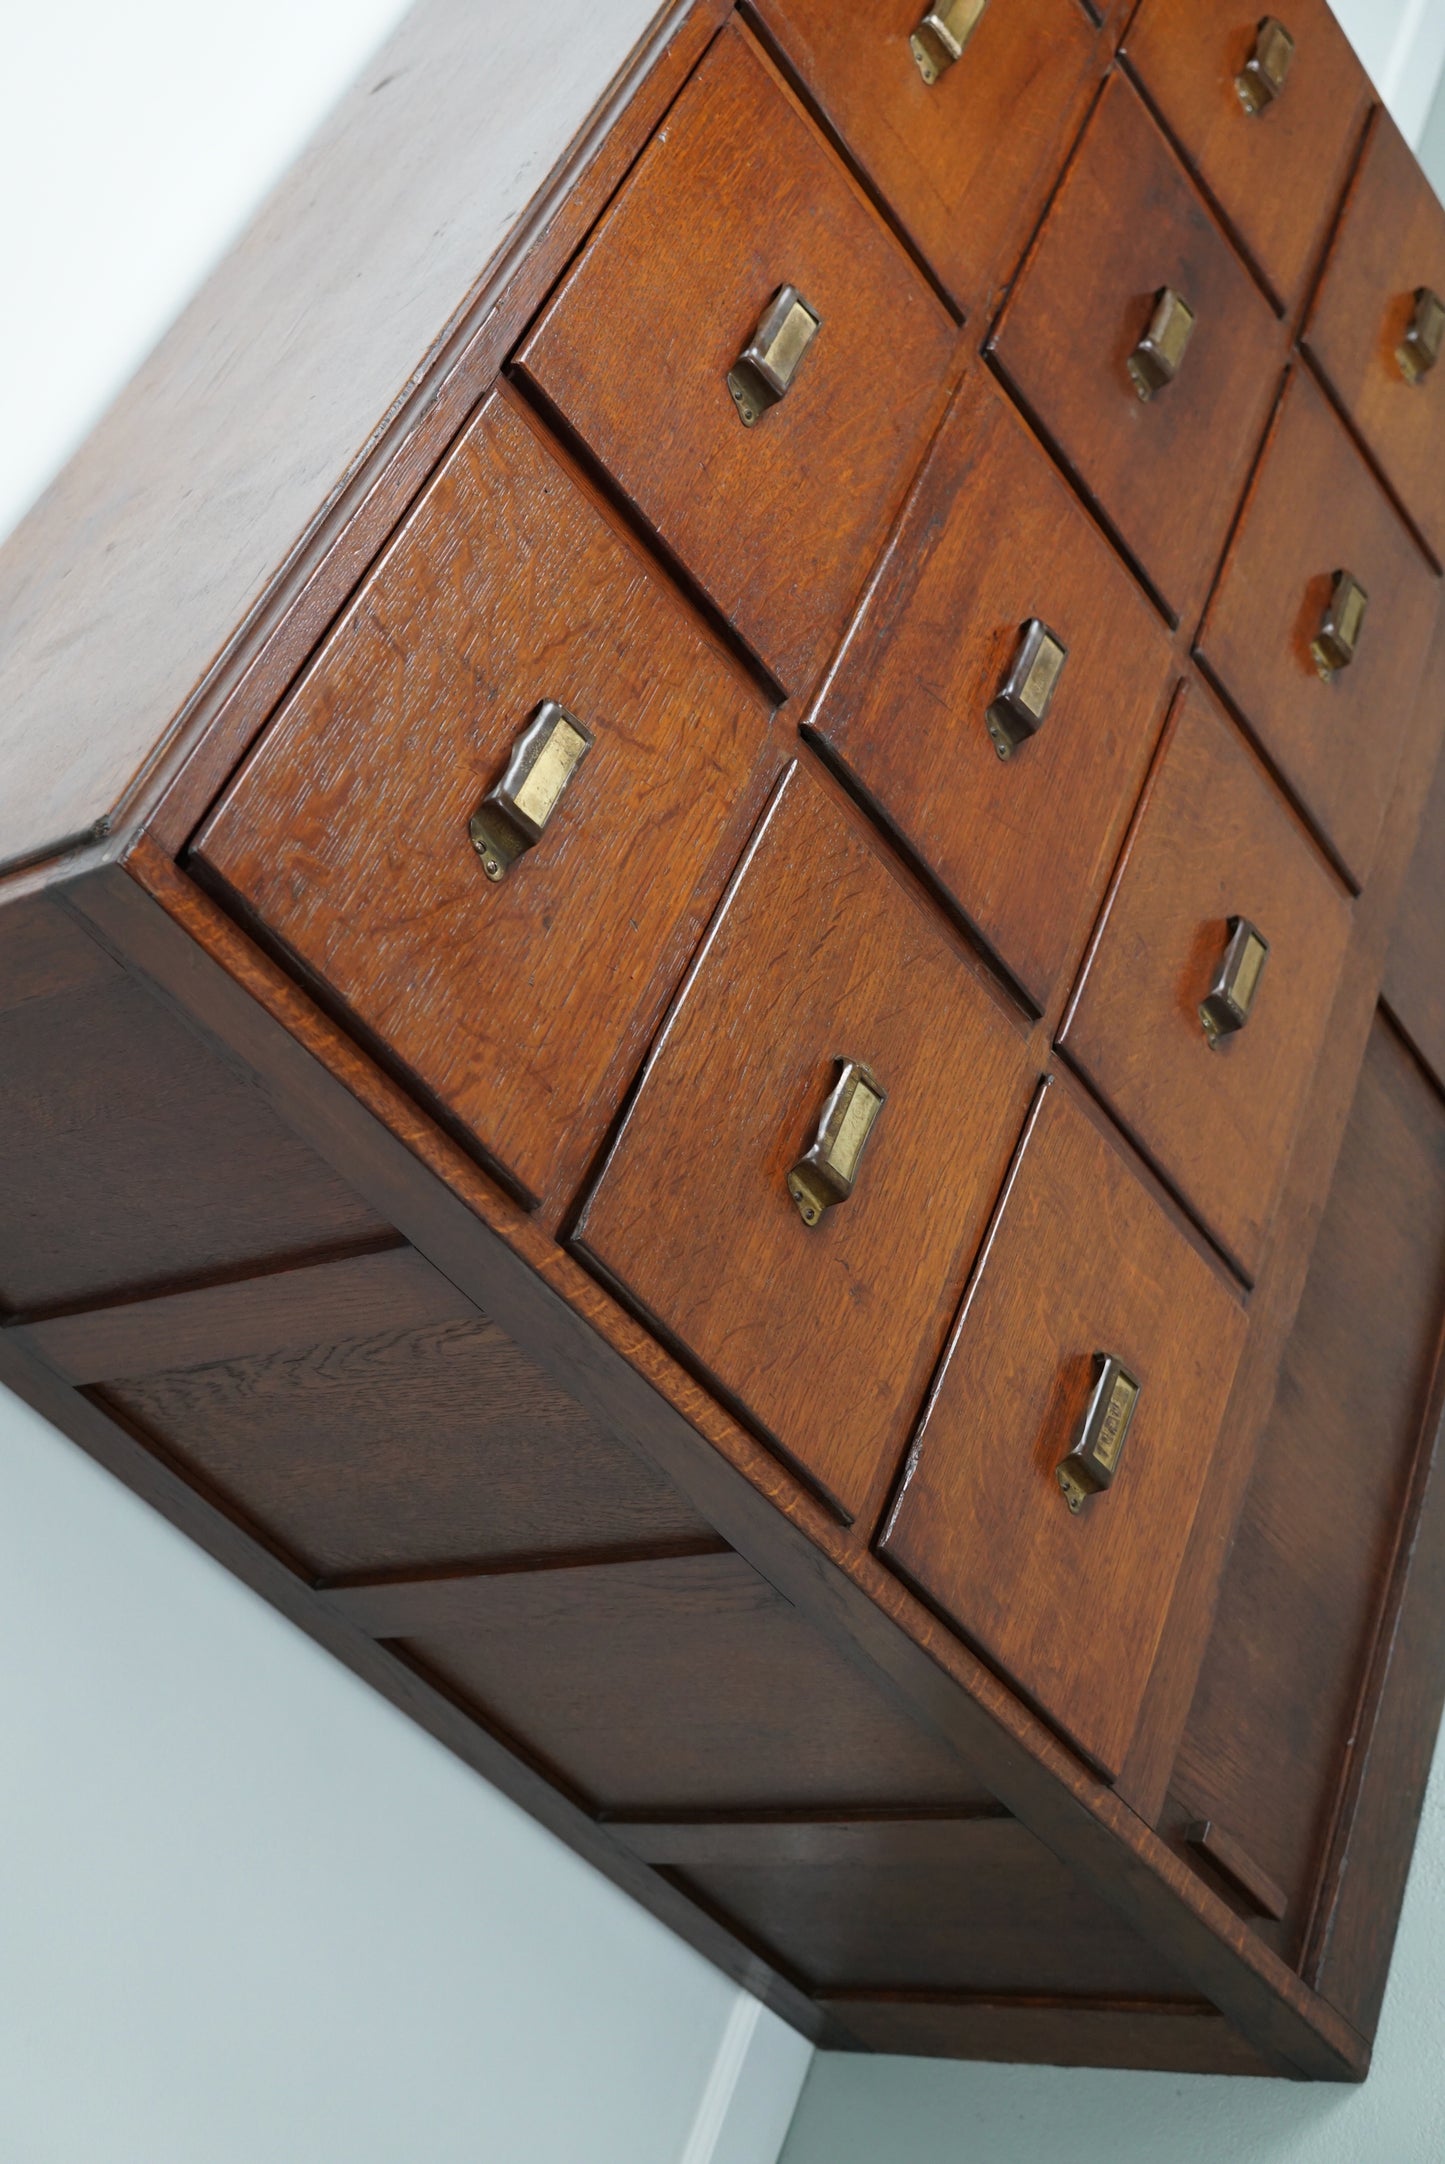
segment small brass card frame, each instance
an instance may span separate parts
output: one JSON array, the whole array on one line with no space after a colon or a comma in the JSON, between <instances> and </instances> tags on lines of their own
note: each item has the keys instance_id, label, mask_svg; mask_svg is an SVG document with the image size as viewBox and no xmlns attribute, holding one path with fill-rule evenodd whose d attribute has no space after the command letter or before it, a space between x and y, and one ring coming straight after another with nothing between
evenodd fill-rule
<instances>
[{"instance_id":1,"label":"small brass card frame","mask_svg":"<svg viewBox=\"0 0 1445 2164\"><path fill-rule=\"evenodd\" d=\"M1072 1513L1077 1514L1091 1496L1109 1488L1115 1477L1141 1392L1140 1381L1115 1355L1095 1352L1095 1385L1075 1444L1056 1469L1056 1478Z\"/></svg>"},{"instance_id":2,"label":"small brass card frame","mask_svg":"<svg viewBox=\"0 0 1445 2164\"><path fill-rule=\"evenodd\" d=\"M853 1192L862 1155L887 1096L870 1070L864 1064L841 1059L838 1078L822 1109L814 1140L786 1175L788 1191L806 1227L816 1227L826 1211L847 1200Z\"/></svg>"},{"instance_id":3,"label":"small brass card frame","mask_svg":"<svg viewBox=\"0 0 1445 2164\"><path fill-rule=\"evenodd\" d=\"M925 84L932 86L942 74L959 60L986 10L988 0L939 0L939 4L929 8L910 35L910 49Z\"/></svg>"},{"instance_id":4,"label":"small brass card frame","mask_svg":"<svg viewBox=\"0 0 1445 2164\"><path fill-rule=\"evenodd\" d=\"M1445 302L1430 288L1422 287L1415 290L1413 316L1402 341L1396 350L1396 360L1406 381L1413 386L1421 383L1437 364L1445 341Z\"/></svg>"},{"instance_id":5,"label":"small brass card frame","mask_svg":"<svg viewBox=\"0 0 1445 2164\"><path fill-rule=\"evenodd\" d=\"M1019 642L1007 677L986 711L986 724L1000 760L1007 760L1043 726L1068 655L1068 648L1040 619L1031 619L1022 626Z\"/></svg>"},{"instance_id":6,"label":"small brass card frame","mask_svg":"<svg viewBox=\"0 0 1445 2164\"><path fill-rule=\"evenodd\" d=\"M1294 38L1279 20L1267 15L1259 23L1254 51L1243 70L1235 79L1235 87L1244 110L1251 117L1257 117L1279 98L1283 91L1294 57Z\"/></svg>"},{"instance_id":7,"label":"small brass card frame","mask_svg":"<svg viewBox=\"0 0 1445 2164\"><path fill-rule=\"evenodd\" d=\"M789 391L804 357L821 327L821 319L802 297L795 286L782 285L764 311L753 334L727 376L728 388L744 426L751 427Z\"/></svg>"},{"instance_id":8,"label":"small brass card frame","mask_svg":"<svg viewBox=\"0 0 1445 2164\"><path fill-rule=\"evenodd\" d=\"M1224 1038L1241 1030L1250 1018L1269 951L1269 943L1248 919L1232 916L1227 920L1228 942L1218 970L1207 995L1199 1006L1199 1017L1210 1047L1215 1049Z\"/></svg>"},{"instance_id":9,"label":"small brass card frame","mask_svg":"<svg viewBox=\"0 0 1445 2164\"><path fill-rule=\"evenodd\" d=\"M469 835L488 880L502 881L518 858L539 841L594 740L591 730L555 701L543 700L516 741L504 773L480 804L469 823Z\"/></svg>"},{"instance_id":10,"label":"small brass card frame","mask_svg":"<svg viewBox=\"0 0 1445 2164\"><path fill-rule=\"evenodd\" d=\"M1158 293L1148 328L1128 358L1127 366L1137 394L1146 403L1176 379L1195 328L1196 318L1193 310L1178 292L1166 286Z\"/></svg>"},{"instance_id":11,"label":"small brass card frame","mask_svg":"<svg viewBox=\"0 0 1445 2164\"><path fill-rule=\"evenodd\" d=\"M1311 644L1311 655L1321 679L1328 682L1355 659L1369 601L1367 592L1348 570L1335 571L1332 592L1319 631Z\"/></svg>"}]
</instances>

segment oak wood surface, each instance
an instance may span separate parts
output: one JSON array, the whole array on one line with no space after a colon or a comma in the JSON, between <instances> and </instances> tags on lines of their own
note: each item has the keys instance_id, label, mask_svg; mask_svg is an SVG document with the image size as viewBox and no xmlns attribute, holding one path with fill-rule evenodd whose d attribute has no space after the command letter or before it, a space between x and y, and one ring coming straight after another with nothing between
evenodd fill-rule
<instances>
[{"instance_id":1,"label":"oak wood surface","mask_svg":"<svg viewBox=\"0 0 1445 2164\"><path fill-rule=\"evenodd\" d=\"M1439 768L1423 812L1420 831L1395 919L1384 975L1383 994L1396 1020L1438 1080L1445 1084L1445 767ZM1445 642L1436 641L1435 666L1445 655Z\"/></svg>"},{"instance_id":2,"label":"oak wood surface","mask_svg":"<svg viewBox=\"0 0 1445 2164\"><path fill-rule=\"evenodd\" d=\"M1350 932L1349 903L1237 731L1198 682L1188 684L1179 701L1063 1032L1063 1047L1247 1276L1255 1274L1330 1011ZM1211 1048L1198 1012L1226 948L1230 918L1252 921L1271 947L1247 1025Z\"/></svg>"},{"instance_id":3,"label":"oak wood surface","mask_svg":"<svg viewBox=\"0 0 1445 2164\"><path fill-rule=\"evenodd\" d=\"M888 554L807 722L1042 1011L1062 989L1086 942L1162 723L1175 668L1166 636L1135 585L992 379L980 369L960 389ZM1044 726L1004 763L986 727L986 710L1010 671L1023 624L1040 618L1069 650Z\"/></svg>"},{"instance_id":4,"label":"oak wood surface","mask_svg":"<svg viewBox=\"0 0 1445 2164\"><path fill-rule=\"evenodd\" d=\"M1439 595L1438 581L1307 370L1293 372L1198 638L1200 653L1358 887L1368 877L1430 641ZM1348 570L1370 597L1357 652L1348 665L1323 680L1309 651L1329 606L1336 572Z\"/></svg>"},{"instance_id":5,"label":"oak wood surface","mask_svg":"<svg viewBox=\"0 0 1445 2164\"><path fill-rule=\"evenodd\" d=\"M197 840L198 859L409 1072L452 1121L534 1200L575 1186L621 1096L736 856L760 799L768 705L554 458L514 406L494 395L480 413ZM539 842L495 885L484 876L467 824L542 700L560 702L595 738Z\"/></svg>"},{"instance_id":6,"label":"oak wood surface","mask_svg":"<svg viewBox=\"0 0 1445 2164\"><path fill-rule=\"evenodd\" d=\"M866 1514L891 1479L1023 1121L1032 1082L1021 1028L889 867L854 811L806 765L793 768L773 802L656 1050L576 1232L579 1247L688 1352L845 1514ZM840 1059L869 1066L887 1095L850 1197L807 1228L786 1189L787 1171L811 1141Z\"/></svg>"},{"instance_id":7,"label":"oak wood surface","mask_svg":"<svg viewBox=\"0 0 1445 2164\"><path fill-rule=\"evenodd\" d=\"M0 1018L32 1000L82 994L101 986L119 987L123 976L122 965L61 906L42 892L20 899L7 899L0 911Z\"/></svg>"},{"instance_id":8,"label":"oak wood surface","mask_svg":"<svg viewBox=\"0 0 1445 2164\"><path fill-rule=\"evenodd\" d=\"M805 689L826 657L942 406L956 335L949 317L756 46L740 29L723 30L583 254L520 351L516 366L562 416L764 664L790 692ZM822 324L786 396L750 428L742 426L725 378L782 285L794 284Z\"/></svg>"},{"instance_id":9,"label":"oak wood surface","mask_svg":"<svg viewBox=\"0 0 1445 2164\"><path fill-rule=\"evenodd\" d=\"M990 347L1000 367L1177 622L1196 613L1219 558L1240 492L1274 400L1284 359L1283 332L1126 76L1110 77L1004 311ZM1148 327L1158 292L1167 285L1180 294L1195 313L1195 330L1176 379L1142 403L1127 372L1127 358Z\"/></svg>"}]
</instances>

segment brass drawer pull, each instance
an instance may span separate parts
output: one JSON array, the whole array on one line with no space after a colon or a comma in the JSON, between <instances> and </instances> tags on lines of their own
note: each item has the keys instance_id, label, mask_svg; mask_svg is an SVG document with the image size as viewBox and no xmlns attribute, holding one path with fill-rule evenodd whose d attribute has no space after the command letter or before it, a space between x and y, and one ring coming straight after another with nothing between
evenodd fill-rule
<instances>
[{"instance_id":1,"label":"brass drawer pull","mask_svg":"<svg viewBox=\"0 0 1445 2164\"><path fill-rule=\"evenodd\" d=\"M1228 945L1209 991L1199 1008L1200 1021L1212 1049L1222 1038L1241 1030L1249 1019L1270 946L1254 925L1240 916L1228 919Z\"/></svg>"},{"instance_id":2,"label":"brass drawer pull","mask_svg":"<svg viewBox=\"0 0 1445 2164\"><path fill-rule=\"evenodd\" d=\"M1332 593L1319 630L1309 649L1319 674L1326 683L1340 670L1348 666L1357 652L1368 603L1368 594L1350 572L1341 569L1334 574Z\"/></svg>"},{"instance_id":3,"label":"brass drawer pull","mask_svg":"<svg viewBox=\"0 0 1445 2164\"><path fill-rule=\"evenodd\" d=\"M1141 1391L1141 1382L1113 1355L1095 1352L1095 1385L1076 1442L1056 1470L1056 1478L1071 1511L1077 1514L1090 1496L1107 1488L1113 1482Z\"/></svg>"},{"instance_id":4,"label":"brass drawer pull","mask_svg":"<svg viewBox=\"0 0 1445 2164\"><path fill-rule=\"evenodd\" d=\"M937 0L937 4L928 9L910 36L910 48L925 84L932 85L942 73L960 59L987 6L987 0Z\"/></svg>"},{"instance_id":5,"label":"brass drawer pull","mask_svg":"<svg viewBox=\"0 0 1445 2164\"><path fill-rule=\"evenodd\" d=\"M1403 340L1396 350L1396 360L1406 381L1413 385L1419 384L1438 362L1445 337L1445 302L1429 287L1420 287L1415 293L1412 319Z\"/></svg>"},{"instance_id":6,"label":"brass drawer pull","mask_svg":"<svg viewBox=\"0 0 1445 2164\"><path fill-rule=\"evenodd\" d=\"M1274 17L1266 16L1259 22L1254 52L1234 83L1245 112L1252 117L1260 114L1281 95L1294 57L1294 40L1288 30Z\"/></svg>"},{"instance_id":7,"label":"brass drawer pull","mask_svg":"<svg viewBox=\"0 0 1445 2164\"><path fill-rule=\"evenodd\" d=\"M728 387L744 425L752 427L767 409L781 400L792 384L804 356L820 328L821 320L792 285L783 285L770 301L747 345L727 376Z\"/></svg>"},{"instance_id":8,"label":"brass drawer pull","mask_svg":"<svg viewBox=\"0 0 1445 2164\"><path fill-rule=\"evenodd\" d=\"M1043 724L1068 655L1067 646L1037 618L1024 624L1009 674L985 712L987 727L1000 759L1008 760Z\"/></svg>"},{"instance_id":9,"label":"brass drawer pull","mask_svg":"<svg viewBox=\"0 0 1445 2164\"><path fill-rule=\"evenodd\" d=\"M867 1067L859 1063L843 1059L838 1080L822 1108L814 1141L788 1172L787 1188L807 1227L816 1226L826 1210L848 1199L853 1190L861 1156L887 1096Z\"/></svg>"},{"instance_id":10,"label":"brass drawer pull","mask_svg":"<svg viewBox=\"0 0 1445 2164\"><path fill-rule=\"evenodd\" d=\"M1157 295L1149 326L1129 357L1127 365L1139 398L1146 402L1175 379L1195 328L1195 314L1186 301L1173 288L1165 287Z\"/></svg>"},{"instance_id":11,"label":"brass drawer pull","mask_svg":"<svg viewBox=\"0 0 1445 2164\"><path fill-rule=\"evenodd\" d=\"M556 702L543 700L516 741L504 773L479 806L469 822L469 834L488 880L501 881L519 856L538 842L594 738L585 726Z\"/></svg>"}]
</instances>

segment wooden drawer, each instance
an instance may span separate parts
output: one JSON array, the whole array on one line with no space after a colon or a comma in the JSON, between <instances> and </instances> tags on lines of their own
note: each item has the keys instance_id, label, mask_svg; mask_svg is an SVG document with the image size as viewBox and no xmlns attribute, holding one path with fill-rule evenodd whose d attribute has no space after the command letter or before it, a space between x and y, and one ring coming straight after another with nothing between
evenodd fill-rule
<instances>
[{"instance_id":1,"label":"wooden drawer","mask_svg":"<svg viewBox=\"0 0 1445 2164\"><path fill-rule=\"evenodd\" d=\"M1370 101L1369 82L1325 0L1292 0L1284 25L1294 47L1281 83L1273 57L1278 48L1262 38L1261 21L1250 9L1222 8L1217 0L1143 0L1129 27L1124 50L1152 104L1282 306L1294 303L1327 232Z\"/></svg>"},{"instance_id":2,"label":"wooden drawer","mask_svg":"<svg viewBox=\"0 0 1445 2164\"><path fill-rule=\"evenodd\" d=\"M1176 620L1194 614L1212 573L1277 389L1284 333L1129 82L1116 74L1107 85L1002 317L993 345L1000 365ZM1165 288L1180 295L1194 315L1193 331L1174 380L1141 399L1128 365Z\"/></svg>"},{"instance_id":3,"label":"wooden drawer","mask_svg":"<svg viewBox=\"0 0 1445 2164\"><path fill-rule=\"evenodd\" d=\"M1199 651L1358 886L1370 870L1430 639L1437 603L1437 581L1342 426L1307 373L1297 369L1289 386L1203 626ZM1335 581L1342 571L1369 597L1357 640L1338 644L1325 626L1350 612L1349 588Z\"/></svg>"},{"instance_id":4,"label":"wooden drawer","mask_svg":"<svg viewBox=\"0 0 1445 2164\"><path fill-rule=\"evenodd\" d=\"M1010 0L1009 7L985 6L958 60L927 83L909 42L925 10L918 0L884 0L865 9L840 9L835 0L758 0L757 12L775 44L961 309L971 310L1010 274L1047 196L1062 147L1082 119L1096 38L1079 0Z\"/></svg>"},{"instance_id":5,"label":"wooden drawer","mask_svg":"<svg viewBox=\"0 0 1445 2164\"><path fill-rule=\"evenodd\" d=\"M1415 318L1417 291L1428 290L1445 300L1445 211L1391 119L1381 110L1345 206L1305 335L1306 345L1391 486L1418 527L1438 563L1445 559L1445 359L1412 383L1397 357Z\"/></svg>"},{"instance_id":6,"label":"wooden drawer","mask_svg":"<svg viewBox=\"0 0 1445 2164\"><path fill-rule=\"evenodd\" d=\"M831 647L940 409L956 333L944 310L816 129L748 38L732 27L717 39L575 268L521 351L517 365L583 440L741 636L790 692L805 687ZM745 427L727 378L775 295L790 284L821 323L783 398Z\"/></svg>"},{"instance_id":7,"label":"wooden drawer","mask_svg":"<svg viewBox=\"0 0 1445 2164\"><path fill-rule=\"evenodd\" d=\"M747 829L752 776L769 726L766 703L502 396L489 400L200 836L196 857L530 1198L575 1184L644 1049ZM516 740L544 699L577 716L594 738L537 843L492 883L468 835L469 818L506 769Z\"/></svg>"},{"instance_id":8,"label":"wooden drawer","mask_svg":"<svg viewBox=\"0 0 1445 2164\"><path fill-rule=\"evenodd\" d=\"M1242 739L1197 684L1183 693L1063 1032L1064 1047L1246 1275L1254 1275L1331 1007L1349 933L1350 909L1343 893ZM1247 1024L1211 1045L1199 1012L1223 959L1236 918L1256 926L1270 947Z\"/></svg>"},{"instance_id":9,"label":"wooden drawer","mask_svg":"<svg viewBox=\"0 0 1445 2164\"><path fill-rule=\"evenodd\" d=\"M1237 1297L1136 1176L1102 1127L1056 1084L1044 1093L957 1328L881 1543L884 1554L1112 1778L1122 1767L1135 1731L1243 1341L1245 1318ZM1070 1509L1057 1470L1081 1436L1104 1354L1115 1358L1138 1387L1130 1422L1115 1450L1111 1483Z\"/></svg>"},{"instance_id":10,"label":"wooden drawer","mask_svg":"<svg viewBox=\"0 0 1445 2164\"><path fill-rule=\"evenodd\" d=\"M893 1474L1024 1118L1032 1078L1022 1029L933 916L895 877L855 813L812 771L794 768L774 802L654 1055L577 1233L582 1248L846 1514L864 1514ZM850 1196L809 1228L788 1192L789 1171L812 1141L841 1060L864 1063L886 1094Z\"/></svg>"},{"instance_id":11,"label":"wooden drawer","mask_svg":"<svg viewBox=\"0 0 1445 2164\"><path fill-rule=\"evenodd\" d=\"M966 385L911 502L883 577L872 590L810 724L950 895L1041 1011L1071 973L1085 944L1162 723L1173 666L1170 645L1154 613L1006 399L982 373ZM1068 650L1042 725L1002 759L988 725L988 711L1013 671L1026 625L1037 620Z\"/></svg>"}]
</instances>

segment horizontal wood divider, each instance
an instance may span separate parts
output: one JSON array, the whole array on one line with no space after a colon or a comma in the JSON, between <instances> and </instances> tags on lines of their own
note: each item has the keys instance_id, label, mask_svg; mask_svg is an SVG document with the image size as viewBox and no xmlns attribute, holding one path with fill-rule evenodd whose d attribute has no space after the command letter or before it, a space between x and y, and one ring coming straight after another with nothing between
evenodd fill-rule
<instances>
[{"instance_id":1,"label":"horizontal wood divider","mask_svg":"<svg viewBox=\"0 0 1445 2164\"><path fill-rule=\"evenodd\" d=\"M392 1639L421 1634L523 1629L529 1632L579 1623L601 1630L616 1622L662 1628L672 1621L743 1611L776 1612L781 1598L735 1551L720 1542L684 1552L622 1559L353 1582L319 1589L328 1607L375 1638Z\"/></svg>"},{"instance_id":2,"label":"horizontal wood divider","mask_svg":"<svg viewBox=\"0 0 1445 2164\"><path fill-rule=\"evenodd\" d=\"M925 2036L930 2057L1132 2070L1271 2076L1279 2071L1259 2055L1215 2009L1201 2000L1116 2002L1084 1999L982 1998L963 1995L858 1992L820 1995L817 2003L865 2049L885 2053L904 2050L917 2054Z\"/></svg>"}]
</instances>

